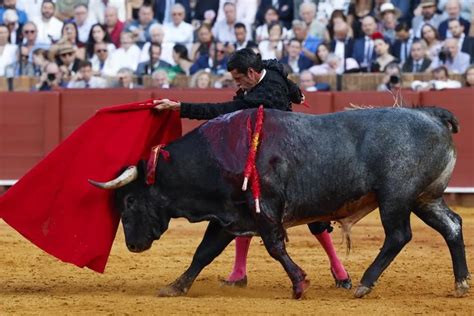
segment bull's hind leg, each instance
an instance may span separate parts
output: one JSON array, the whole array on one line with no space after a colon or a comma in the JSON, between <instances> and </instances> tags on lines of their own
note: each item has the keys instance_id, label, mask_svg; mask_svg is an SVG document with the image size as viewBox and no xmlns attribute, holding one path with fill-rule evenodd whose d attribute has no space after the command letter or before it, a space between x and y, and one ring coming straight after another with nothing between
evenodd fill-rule
<instances>
[{"instance_id":1,"label":"bull's hind leg","mask_svg":"<svg viewBox=\"0 0 474 316\"><path fill-rule=\"evenodd\" d=\"M382 223L385 233L385 238L384 243L378 255L366 271L361 279L361 283L354 292L354 297L361 298L370 292L374 284L383 272L404 247L411 239L410 212L407 208L407 200L391 200L389 201L380 202L380 214Z\"/></svg>"},{"instance_id":2,"label":"bull's hind leg","mask_svg":"<svg viewBox=\"0 0 474 316\"><path fill-rule=\"evenodd\" d=\"M285 232L280 221L267 214L275 214L267 211L264 205L262 208L262 213L256 215L256 220L261 237L268 252L272 257L280 262L290 278L293 286L293 298L300 299L309 286L309 280L305 280L306 274L298 265L297 266L289 256L286 250L285 243Z\"/></svg>"},{"instance_id":3,"label":"bull's hind leg","mask_svg":"<svg viewBox=\"0 0 474 316\"><path fill-rule=\"evenodd\" d=\"M462 228L462 220L460 216L452 211L446 204L442 198L440 198L429 202L425 202L419 205L415 208L414 213L423 221L442 235L448 245L452 260L455 279L455 296L460 297L464 295L468 292L469 286L468 282L469 274L466 259Z\"/></svg>"},{"instance_id":4,"label":"bull's hind leg","mask_svg":"<svg viewBox=\"0 0 474 316\"><path fill-rule=\"evenodd\" d=\"M235 237L226 231L217 223L211 221L208 226L204 236L193 257L192 263L184 273L172 283L160 290L159 295L162 296L178 296L185 295L200 272L220 254Z\"/></svg>"}]
</instances>

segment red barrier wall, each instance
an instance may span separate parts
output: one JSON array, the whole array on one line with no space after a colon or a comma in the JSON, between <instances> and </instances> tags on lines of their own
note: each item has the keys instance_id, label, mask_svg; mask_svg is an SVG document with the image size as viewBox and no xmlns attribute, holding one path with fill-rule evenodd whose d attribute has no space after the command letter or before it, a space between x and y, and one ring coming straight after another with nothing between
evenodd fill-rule
<instances>
[{"instance_id":1,"label":"red barrier wall","mask_svg":"<svg viewBox=\"0 0 474 316\"><path fill-rule=\"evenodd\" d=\"M40 93L0 93L0 180L18 179L79 125L93 115L95 111L101 107L145 100L151 98L165 98L193 102L219 102L230 100L234 94L234 90L169 89L171 90L65 90L60 92ZM458 159L450 187L474 187L474 103L474 89L460 89L448 91L416 93L409 91L403 91L404 104L413 105L438 105L451 110L459 119L462 131L454 137L458 152ZM306 102L310 105L309 109L299 104L293 106L294 111L316 114L328 113L342 110L351 104L393 106L393 97L387 93L369 92L351 92L317 93L306 93ZM204 122L203 121L183 119L183 132L187 132Z\"/></svg>"}]
</instances>

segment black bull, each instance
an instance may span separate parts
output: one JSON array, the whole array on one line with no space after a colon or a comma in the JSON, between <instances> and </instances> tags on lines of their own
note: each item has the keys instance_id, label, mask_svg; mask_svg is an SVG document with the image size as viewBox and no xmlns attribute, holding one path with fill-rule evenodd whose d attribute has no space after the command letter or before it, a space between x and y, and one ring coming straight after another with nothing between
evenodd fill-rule
<instances>
[{"instance_id":1,"label":"black bull","mask_svg":"<svg viewBox=\"0 0 474 316\"><path fill-rule=\"evenodd\" d=\"M285 228L319 220L333 220L355 222L378 206L385 235L385 240L380 252L364 274L354 296L361 297L368 294L381 274L411 238L410 215L411 211L443 236L449 248L452 259L455 281L455 295L461 296L468 292L469 275L465 256L461 217L448 208L442 196L454 168L456 154L451 135L458 130L457 120L449 111L438 108L390 108L357 110L317 116L270 110L266 110L257 162L261 183L261 213L257 214L251 192L242 192L243 171L249 147L248 118L255 120L255 110L241 111L225 115L210 121L166 147L172 158L168 161L160 158L157 167L155 185L146 185L145 163L141 162L113 181L95 184L107 189L116 188L116 204L121 213L127 246L131 251L138 252L145 250L166 231L171 218L183 217L192 222L211 221L188 269L173 283L161 290L161 295L172 296L185 294L202 269L213 261L237 235L260 235L269 254L281 263L292 281L294 298L300 298L309 284L302 269L292 261L285 248Z\"/></svg>"}]
</instances>

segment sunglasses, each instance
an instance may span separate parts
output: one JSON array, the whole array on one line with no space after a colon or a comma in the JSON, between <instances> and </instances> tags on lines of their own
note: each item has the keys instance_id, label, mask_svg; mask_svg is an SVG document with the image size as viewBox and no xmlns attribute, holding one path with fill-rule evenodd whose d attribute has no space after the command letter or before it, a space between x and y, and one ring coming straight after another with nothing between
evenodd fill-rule
<instances>
[{"instance_id":1,"label":"sunglasses","mask_svg":"<svg viewBox=\"0 0 474 316\"><path fill-rule=\"evenodd\" d=\"M100 49L96 50L96 53L103 53L109 51L106 49Z\"/></svg>"},{"instance_id":2,"label":"sunglasses","mask_svg":"<svg viewBox=\"0 0 474 316\"><path fill-rule=\"evenodd\" d=\"M24 30L23 33L28 34L33 34L37 31L33 30Z\"/></svg>"},{"instance_id":3,"label":"sunglasses","mask_svg":"<svg viewBox=\"0 0 474 316\"><path fill-rule=\"evenodd\" d=\"M71 56L74 54L71 52L67 53L60 54L61 57Z\"/></svg>"},{"instance_id":4,"label":"sunglasses","mask_svg":"<svg viewBox=\"0 0 474 316\"><path fill-rule=\"evenodd\" d=\"M220 53L223 54L227 52L224 50L217 50L217 53Z\"/></svg>"}]
</instances>

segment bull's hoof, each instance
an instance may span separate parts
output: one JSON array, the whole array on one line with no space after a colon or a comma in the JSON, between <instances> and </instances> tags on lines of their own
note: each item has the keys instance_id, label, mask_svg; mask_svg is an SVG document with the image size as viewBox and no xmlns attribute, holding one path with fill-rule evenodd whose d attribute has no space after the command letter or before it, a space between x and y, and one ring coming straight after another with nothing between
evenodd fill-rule
<instances>
[{"instance_id":1,"label":"bull's hoof","mask_svg":"<svg viewBox=\"0 0 474 316\"><path fill-rule=\"evenodd\" d=\"M186 295L187 291L187 289L181 289L171 284L163 288L161 288L158 295L161 297L173 297L182 296Z\"/></svg>"},{"instance_id":2,"label":"bull's hoof","mask_svg":"<svg viewBox=\"0 0 474 316\"><path fill-rule=\"evenodd\" d=\"M454 296L457 297L462 297L466 295L469 291L469 287L470 287L467 281L467 279L464 280L459 282L456 282L455 285L455 289Z\"/></svg>"},{"instance_id":3,"label":"bull's hoof","mask_svg":"<svg viewBox=\"0 0 474 316\"><path fill-rule=\"evenodd\" d=\"M357 298L361 298L370 293L372 289L363 285L359 285L354 292L354 297Z\"/></svg>"},{"instance_id":4,"label":"bull's hoof","mask_svg":"<svg viewBox=\"0 0 474 316\"><path fill-rule=\"evenodd\" d=\"M243 277L245 278L239 280L233 281L222 279L219 280L221 286L225 286L234 287L243 288L247 287L247 276Z\"/></svg>"},{"instance_id":5,"label":"bull's hoof","mask_svg":"<svg viewBox=\"0 0 474 316\"><path fill-rule=\"evenodd\" d=\"M301 281L295 286L293 288L293 298L296 299L300 299L304 298L304 293L306 292L310 285L310 281L305 279L306 280Z\"/></svg>"},{"instance_id":6,"label":"bull's hoof","mask_svg":"<svg viewBox=\"0 0 474 316\"><path fill-rule=\"evenodd\" d=\"M335 281L335 284L336 288L352 289L352 282L350 277L348 273L347 274L347 279L339 280L336 277L331 268L330 270L332 275Z\"/></svg>"}]
</instances>

